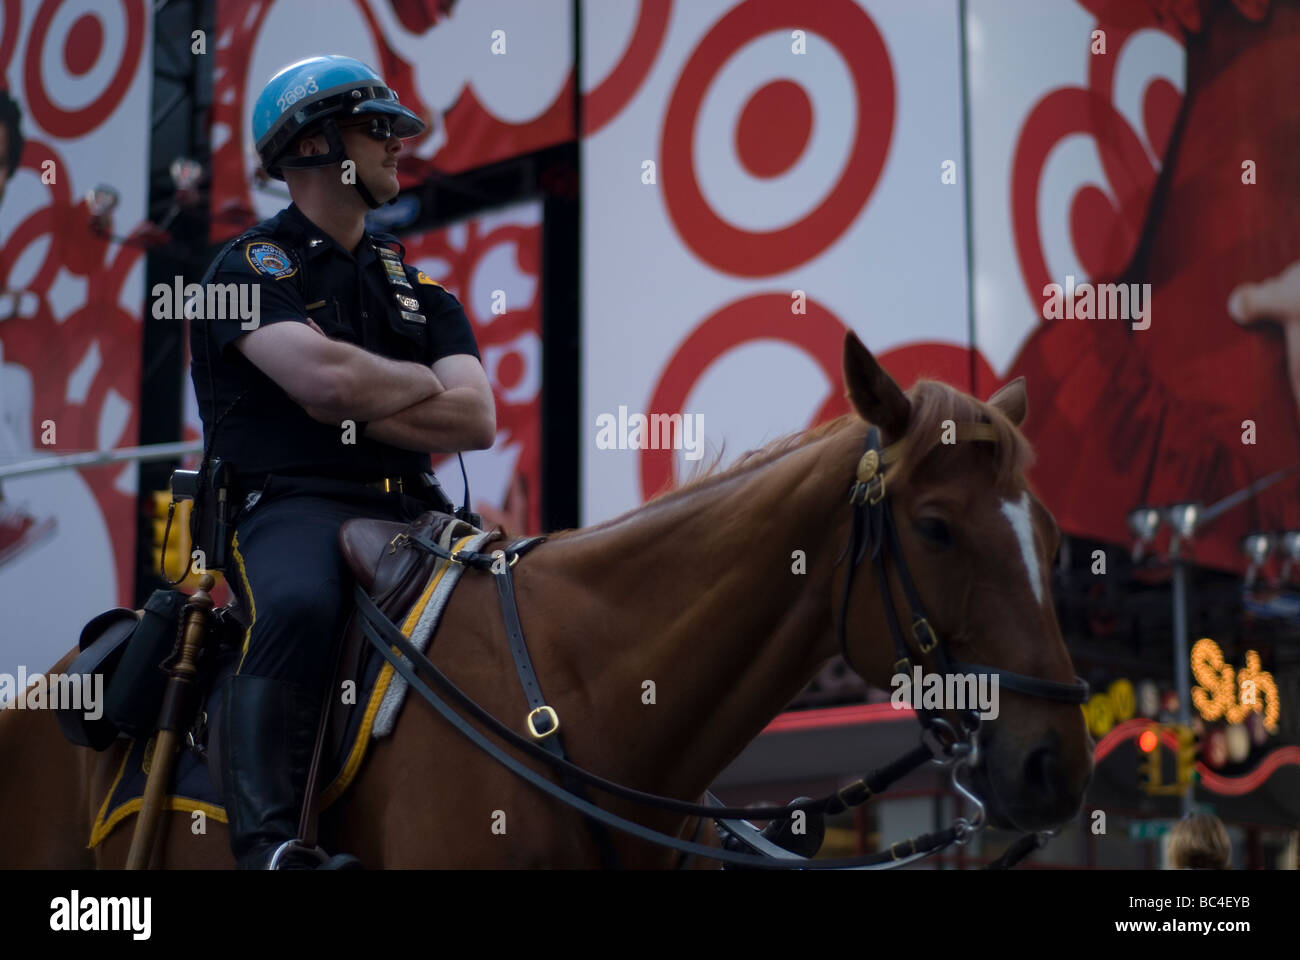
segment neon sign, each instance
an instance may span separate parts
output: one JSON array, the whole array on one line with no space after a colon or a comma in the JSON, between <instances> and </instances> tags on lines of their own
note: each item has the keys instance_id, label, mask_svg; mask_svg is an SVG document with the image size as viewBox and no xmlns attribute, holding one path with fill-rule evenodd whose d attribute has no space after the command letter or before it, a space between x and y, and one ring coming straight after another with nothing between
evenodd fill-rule
<instances>
[{"instance_id":1,"label":"neon sign","mask_svg":"<svg viewBox=\"0 0 1300 960\"><path fill-rule=\"evenodd\" d=\"M1246 665L1238 671L1226 664L1220 647L1210 638L1201 638L1193 647L1190 658L1192 671L1198 684L1191 691L1192 703L1205 721L1225 720L1231 724L1241 723L1252 712L1261 713L1265 727L1271 735L1277 733L1280 704L1277 686L1271 673L1262 670L1259 654L1253 650L1246 651Z\"/></svg>"}]
</instances>

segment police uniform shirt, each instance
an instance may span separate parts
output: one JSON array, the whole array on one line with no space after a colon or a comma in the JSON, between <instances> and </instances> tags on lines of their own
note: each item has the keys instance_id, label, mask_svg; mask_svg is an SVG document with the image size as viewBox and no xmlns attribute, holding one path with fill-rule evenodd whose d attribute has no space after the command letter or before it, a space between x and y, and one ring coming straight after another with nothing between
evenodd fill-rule
<instances>
[{"instance_id":1,"label":"police uniform shirt","mask_svg":"<svg viewBox=\"0 0 1300 960\"><path fill-rule=\"evenodd\" d=\"M424 274L388 255L396 238L367 231L353 256L292 205L243 234L209 269L204 284L256 284L260 298L259 328L277 323L314 321L330 338L346 341L387 358L429 364L456 353L480 357L469 321L457 299ZM431 455L403 449L363 436L358 422L354 444L345 444L343 425L317 422L279 386L247 359L235 344L246 333L236 310L212 311L237 315L190 319L192 373L206 440L212 437L214 418L222 418L212 441L212 456L230 459L245 484L259 483L264 474L305 475L367 481L431 470ZM209 388L209 370L214 381L215 404Z\"/></svg>"}]
</instances>

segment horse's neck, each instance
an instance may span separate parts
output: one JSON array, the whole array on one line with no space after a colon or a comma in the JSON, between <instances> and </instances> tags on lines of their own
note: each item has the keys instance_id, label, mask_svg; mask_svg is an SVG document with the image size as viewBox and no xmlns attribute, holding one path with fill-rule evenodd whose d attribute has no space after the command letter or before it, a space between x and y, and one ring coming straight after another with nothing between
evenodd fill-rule
<instances>
[{"instance_id":1,"label":"horse's neck","mask_svg":"<svg viewBox=\"0 0 1300 960\"><path fill-rule=\"evenodd\" d=\"M753 469L651 505L611 525L569 538L568 568L604 609L607 628L616 631L599 644L584 644L582 662L570 665L585 679L597 716L630 723L626 748L607 758L625 780L681 797L697 796L797 693L835 650L831 630L831 578L848 519L847 494L856 432L847 426ZM648 705L645 681L654 681L654 703Z\"/></svg>"}]
</instances>

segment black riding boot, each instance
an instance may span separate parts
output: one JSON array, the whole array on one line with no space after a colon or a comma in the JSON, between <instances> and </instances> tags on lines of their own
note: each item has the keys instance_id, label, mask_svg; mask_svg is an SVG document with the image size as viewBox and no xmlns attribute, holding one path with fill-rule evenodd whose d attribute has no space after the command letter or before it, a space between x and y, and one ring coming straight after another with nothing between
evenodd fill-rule
<instances>
[{"instance_id":1,"label":"black riding boot","mask_svg":"<svg viewBox=\"0 0 1300 960\"><path fill-rule=\"evenodd\" d=\"M318 702L304 695L301 686L264 677L233 675L223 692L219 761L232 848L240 869L268 869L273 855L281 845L298 837L298 826L319 716ZM291 850L281 856L280 867L306 869L323 866L336 869L360 866L354 857L336 857L325 863L311 853Z\"/></svg>"}]
</instances>

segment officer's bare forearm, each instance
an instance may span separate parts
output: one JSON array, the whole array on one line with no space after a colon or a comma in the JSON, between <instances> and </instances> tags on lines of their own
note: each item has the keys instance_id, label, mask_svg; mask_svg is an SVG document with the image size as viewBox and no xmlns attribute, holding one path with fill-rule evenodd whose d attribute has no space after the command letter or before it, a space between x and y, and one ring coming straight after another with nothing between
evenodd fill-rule
<instances>
[{"instance_id":1,"label":"officer's bare forearm","mask_svg":"<svg viewBox=\"0 0 1300 960\"><path fill-rule=\"evenodd\" d=\"M415 362L391 360L347 343L330 340L330 355L326 374L334 388L330 402L319 405L311 413L319 419L336 422L348 419L363 421L381 419L444 392L444 387L429 367Z\"/></svg>"},{"instance_id":2,"label":"officer's bare forearm","mask_svg":"<svg viewBox=\"0 0 1300 960\"><path fill-rule=\"evenodd\" d=\"M421 452L442 453L488 448L494 443L496 429L495 410L491 403L485 404L477 391L467 387L450 389L389 416L370 421L365 429L365 436L402 448Z\"/></svg>"}]
</instances>

